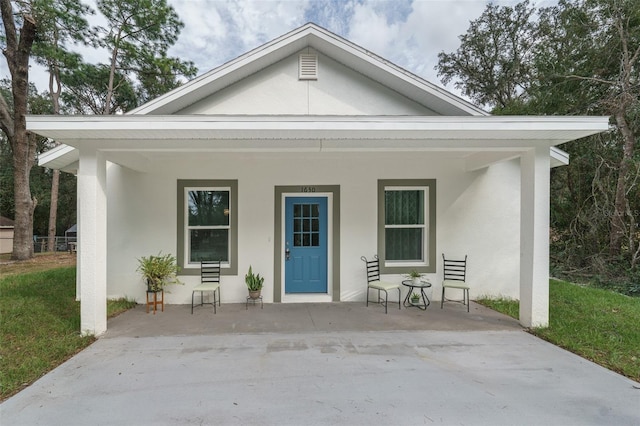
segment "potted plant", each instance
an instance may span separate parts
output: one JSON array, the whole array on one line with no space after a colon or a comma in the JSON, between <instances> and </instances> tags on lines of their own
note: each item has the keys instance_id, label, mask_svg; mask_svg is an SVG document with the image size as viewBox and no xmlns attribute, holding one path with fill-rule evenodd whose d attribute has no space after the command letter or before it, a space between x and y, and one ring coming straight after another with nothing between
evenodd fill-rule
<instances>
[{"instance_id":1,"label":"potted plant","mask_svg":"<svg viewBox=\"0 0 640 426\"><path fill-rule=\"evenodd\" d=\"M264 281L264 277L261 277L260 274L253 274L251 265L248 272L245 276L245 280L249 293L249 297L252 299L258 299L260 296Z\"/></svg>"},{"instance_id":2,"label":"potted plant","mask_svg":"<svg viewBox=\"0 0 640 426\"><path fill-rule=\"evenodd\" d=\"M408 276L409 276L409 278L413 280L414 284L420 284L421 280L422 274L418 272L418 271L414 269L415 270L411 270Z\"/></svg>"},{"instance_id":3,"label":"potted plant","mask_svg":"<svg viewBox=\"0 0 640 426\"><path fill-rule=\"evenodd\" d=\"M175 257L170 254L163 255L161 252L157 255L153 255L146 257L141 257L138 261L139 265L137 271L141 273L146 283L148 292L158 292L163 291L165 286L172 284L183 284L177 279L177 274L180 270Z\"/></svg>"},{"instance_id":4,"label":"potted plant","mask_svg":"<svg viewBox=\"0 0 640 426\"><path fill-rule=\"evenodd\" d=\"M418 304L420 299L420 295L417 293L412 293L410 299L412 304Z\"/></svg>"}]
</instances>

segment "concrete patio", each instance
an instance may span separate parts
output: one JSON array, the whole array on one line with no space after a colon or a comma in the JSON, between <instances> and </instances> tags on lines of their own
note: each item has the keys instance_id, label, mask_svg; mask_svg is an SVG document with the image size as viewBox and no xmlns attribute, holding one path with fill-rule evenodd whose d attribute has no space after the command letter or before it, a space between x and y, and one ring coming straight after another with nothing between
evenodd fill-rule
<instances>
[{"instance_id":1,"label":"concrete patio","mask_svg":"<svg viewBox=\"0 0 640 426\"><path fill-rule=\"evenodd\" d=\"M145 337L179 335L210 335L234 333L287 333L400 331L437 330L443 331L506 330L522 330L522 326L515 320L472 302L471 313L466 313L466 307L458 303L448 303L441 310L439 302L434 302L424 311L412 307L399 310L397 302L389 304L387 316L382 305L370 303L368 308L364 302L330 303L266 304L261 308L260 303L254 304L250 302L248 308L243 304L223 304L214 316L212 305L196 306L192 316L190 305L165 305L165 312L147 313L143 305L109 321L106 337L126 336L131 337Z\"/></svg>"},{"instance_id":2,"label":"concrete patio","mask_svg":"<svg viewBox=\"0 0 640 426\"><path fill-rule=\"evenodd\" d=\"M640 385L524 332L516 321L472 303L469 315L461 305L433 305L425 312L414 309L389 309L388 316L380 306L365 307L363 303L333 303L329 304L268 304L245 307L239 304L224 304L214 316L211 306L199 309L191 316L189 306L166 305L164 313L147 314L143 305L109 321L109 331L98 341L0 406L0 423L10 425L142 425L151 424L172 425L195 424L238 425L392 424L397 425L433 424L452 425L640 425Z\"/></svg>"}]
</instances>

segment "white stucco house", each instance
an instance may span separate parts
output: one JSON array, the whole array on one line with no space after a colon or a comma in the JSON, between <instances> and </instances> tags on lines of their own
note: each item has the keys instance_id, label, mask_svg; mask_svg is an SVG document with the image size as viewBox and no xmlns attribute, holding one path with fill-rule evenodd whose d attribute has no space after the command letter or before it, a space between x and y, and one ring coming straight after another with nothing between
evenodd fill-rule
<instances>
[{"instance_id":1,"label":"white stucco house","mask_svg":"<svg viewBox=\"0 0 640 426\"><path fill-rule=\"evenodd\" d=\"M27 129L65 144L40 156L39 165L78 173L78 292L81 303L81 332L101 335L106 329L106 298L125 296L145 300L145 287L136 271L138 258L160 252L177 255L185 285L172 287L166 303L189 304L192 288L199 283L199 260L210 258L223 260L222 304L245 301L244 275L250 266L266 278L263 294L265 303L365 301L366 285L362 256L380 255L386 280L399 280L412 268L425 272L433 284L433 298L439 299L443 252L452 257L469 256L468 276L472 298L482 295L500 295L521 299L520 323L529 327L548 323L549 168L568 163L568 156L554 146L607 130L607 117L492 116L462 99L314 24L306 24L233 60L122 116L29 116Z\"/></svg>"}]
</instances>

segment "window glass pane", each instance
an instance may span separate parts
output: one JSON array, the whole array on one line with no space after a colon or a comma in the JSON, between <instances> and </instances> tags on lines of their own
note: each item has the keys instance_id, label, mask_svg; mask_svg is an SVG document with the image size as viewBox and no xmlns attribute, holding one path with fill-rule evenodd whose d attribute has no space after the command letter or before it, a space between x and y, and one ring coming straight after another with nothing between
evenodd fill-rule
<instances>
[{"instance_id":1,"label":"window glass pane","mask_svg":"<svg viewBox=\"0 0 640 426\"><path fill-rule=\"evenodd\" d=\"M419 190L389 190L385 191L385 224L390 225L401 225L424 224L425 216L424 212L425 202L425 191L421 189Z\"/></svg>"},{"instance_id":2,"label":"window glass pane","mask_svg":"<svg viewBox=\"0 0 640 426\"><path fill-rule=\"evenodd\" d=\"M294 246L299 247L319 246L319 236L318 232L320 227L319 216L319 204L294 204Z\"/></svg>"},{"instance_id":3,"label":"window glass pane","mask_svg":"<svg viewBox=\"0 0 640 426\"><path fill-rule=\"evenodd\" d=\"M423 245L423 230L420 228L387 228L385 231L385 255L387 260L392 260L412 261L410 260L423 261L422 249Z\"/></svg>"},{"instance_id":4,"label":"window glass pane","mask_svg":"<svg viewBox=\"0 0 640 426\"><path fill-rule=\"evenodd\" d=\"M188 226L229 226L229 191L188 191Z\"/></svg>"},{"instance_id":5,"label":"window glass pane","mask_svg":"<svg viewBox=\"0 0 640 426\"><path fill-rule=\"evenodd\" d=\"M197 230L190 230L190 240L189 244L190 248L190 255L189 262L199 262L203 260L219 260L225 263L229 261L228 249L229 235L229 230L225 229L201 229Z\"/></svg>"}]
</instances>

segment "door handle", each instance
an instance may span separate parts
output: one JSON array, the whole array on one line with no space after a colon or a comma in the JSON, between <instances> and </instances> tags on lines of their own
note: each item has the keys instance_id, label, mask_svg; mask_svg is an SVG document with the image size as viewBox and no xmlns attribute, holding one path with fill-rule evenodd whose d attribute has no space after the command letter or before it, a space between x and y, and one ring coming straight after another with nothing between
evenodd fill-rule
<instances>
[{"instance_id":1,"label":"door handle","mask_svg":"<svg viewBox=\"0 0 640 426\"><path fill-rule=\"evenodd\" d=\"M288 247L285 250L285 260L290 260L290 251Z\"/></svg>"}]
</instances>

